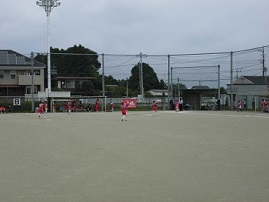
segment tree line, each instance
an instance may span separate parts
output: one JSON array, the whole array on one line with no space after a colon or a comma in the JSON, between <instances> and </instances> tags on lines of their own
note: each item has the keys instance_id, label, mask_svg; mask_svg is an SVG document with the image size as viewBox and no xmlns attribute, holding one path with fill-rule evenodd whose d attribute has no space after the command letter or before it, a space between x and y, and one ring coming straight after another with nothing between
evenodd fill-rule
<instances>
[{"instance_id":1,"label":"tree line","mask_svg":"<svg viewBox=\"0 0 269 202\"><path fill-rule=\"evenodd\" d=\"M98 60L98 54L95 52L81 45L73 45L75 46L65 49L51 48L51 59L52 81L55 76L56 77L81 77L79 78L87 77L91 79L85 80L81 83L80 80L76 81L75 89L73 93L84 95L93 96L102 95L102 76L99 72L100 67L101 69L101 64ZM135 97L140 94L139 75L140 63L139 63L132 67L131 68L131 75L128 80L124 79L116 80L112 75L104 76L106 88L106 95L109 97L119 97L126 96L127 88L127 81L128 83L128 93L129 97ZM152 67L148 64L142 62L143 76L143 85L145 93L145 96L152 96L146 92L151 89L167 89L167 86L163 80L159 80L157 75ZM35 60L47 65L47 55L38 54L35 56ZM52 82L52 90L62 90L57 88L57 86ZM47 77L47 69L45 69L45 77ZM47 79L45 78L45 86L46 86Z\"/></svg>"}]
</instances>

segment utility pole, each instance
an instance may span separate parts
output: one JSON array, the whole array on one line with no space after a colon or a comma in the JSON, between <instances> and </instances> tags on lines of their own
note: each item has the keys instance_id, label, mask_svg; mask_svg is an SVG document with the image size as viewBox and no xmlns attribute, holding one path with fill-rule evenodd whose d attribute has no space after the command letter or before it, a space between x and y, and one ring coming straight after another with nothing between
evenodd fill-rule
<instances>
[{"instance_id":1,"label":"utility pole","mask_svg":"<svg viewBox=\"0 0 269 202\"><path fill-rule=\"evenodd\" d=\"M171 93L170 89L171 89L170 83L170 78L171 80L170 76L171 78L170 69L171 71L170 64L170 56L168 53L168 102L167 107L169 110L170 106Z\"/></svg>"},{"instance_id":2,"label":"utility pole","mask_svg":"<svg viewBox=\"0 0 269 202\"><path fill-rule=\"evenodd\" d=\"M233 101L234 103L233 98L233 53L231 50L230 55L230 110L233 110L233 103L234 105Z\"/></svg>"},{"instance_id":3,"label":"utility pole","mask_svg":"<svg viewBox=\"0 0 269 202\"><path fill-rule=\"evenodd\" d=\"M266 73L265 66L265 62L264 55L265 57L264 52L264 46L262 49L262 63L263 73L263 77L265 77L265 71Z\"/></svg>"},{"instance_id":4,"label":"utility pole","mask_svg":"<svg viewBox=\"0 0 269 202\"><path fill-rule=\"evenodd\" d=\"M140 62L139 73L140 85L140 89L141 95L144 99L144 94L143 79L143 69L142 58L143 56L141 52L140 53Z\"/></svg>"},{"instance_id":5,"label":"utility pole","mask_svg":"<svg viewBox=\"0 0 269 202\"><path fill-rule=\"evenodd\" d=\"M178 79L178 97L180 101L180 89L179 80L179 76Z\"/></svg>"},{"instance_id":6,"label":"utility pole","mask_svg":"<svg viewBox=\"0 0 269 202\"><path fill-rule=\"evenodd\" d=\"M104 69L104 53L102 53L102 96L105 96L105 84Z\"/></svg>"},{"instance_id":7,"label":"utility pole","mask_svg":"<svg viewBox=\"0 0 269 202\"><path fill-rule=\"evenodd\" d=\"M171 97L173 100L173 67L171 67L171 90L170 88L171 92Z\"/></svg>"},{"instance_id":8,"label":"utility pole","mask_svg":"<svg viewBox=\"0 0 269 202\"><path fill-rule=\"evenodd\" d=\"M217 65L218 69L218 98L220 101L220 65Z\"/></svg>"},{"instance_id":9,"label":"utility pole","mask_svg":"<svg viewBox=\"0 0 269 202\"><path fill-rule=\"evenodd\" d=\"M35 112L34 107L34 76L33 78L34 74L34 55L32 51L31 53L31 89L32 103L32 113L33 113Z\"/></svg>"}]
</instances>

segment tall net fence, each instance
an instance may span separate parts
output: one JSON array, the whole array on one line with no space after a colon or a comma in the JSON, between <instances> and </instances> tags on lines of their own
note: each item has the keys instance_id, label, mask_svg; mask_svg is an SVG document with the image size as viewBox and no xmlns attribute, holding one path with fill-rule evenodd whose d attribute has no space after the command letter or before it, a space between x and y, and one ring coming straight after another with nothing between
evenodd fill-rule
<instances>
[{"instance_id":1,"label":"tall net fence","mask_svg":"<svg viewBox=\"0 0 269 202\"><path fill-rule=\"evenodd\" d=\"M99 71L99 75L110 77L111 76L117 80L127 80L131 77L133 68L141 63L145 63L152 67L159 80L163 80L167 86L168 94L168 98L166 102L170 99L169 94L173 97L173 86L178 84L185 85L187 89L199 86L215 89L219 87L226 89L232 82L241 76L267 76L267 68L269 65L269 46L263 46L250 49L233 51L221 52L186 54L149 55L144 53L130 55L122 54L79 54L75 53L61 54L61 58L64 55L68 61L70 56L74 56L79 61L84 59L91 61L91 57L97 57L100 65ZM78 69L78 75L72 75L66 72L65 76L82 76L87 73L80 69ZM104 81L102 84L102 92L106 92L107 86ZM58 67L54 65L53 57L52 60L52 74ZM56 54L55 53L54 58L60 57ZM127 91L125 96L128 96Z\"/></svg>"},{"instance_id":2,"label":"tall net fence","mask_svg":"<svg viewBox=\"0 0 269 202\"><path fill-rule=\"evenodd\" d=\"M112 54L108 55L104 54L104 75L110 75L117 79L123 79L128 78L131 74L131 69L141 61L150 65L156 73L159 79L163 79L168 84L169 72L169 68L173 70L173 77L170 82L175 83L179 82L186 85L187 89L193 86L208 86L212 88L217 88L218 84L218 73L217 66L220 65L220 86L226 88L232 79L234 80L242 76L266 76L267 74L266 70L269 64L268 55L269 57L269 46L262 47L245 50L231 52L211 53L189 54L167 55L150 55L142 54L142 59L140 58L140 54L134 55L114 55ZM102 63L100 56L99 58L100 62Z\"/></svg>"},{"instance_id":3,"label":"tall net fence","mask_svg":"<svg viewBox=\"0 0 269 202\"><path fill-rule=\"evenodd\" d=\"M100 75L111 76L117 80L128 79L131 75L131 71L133 67L141 62L150 65L157 75L159 80L163 80L168 84L170 78L170 84L179 82L183 84L188 88L195 86L208 86L212 88L217 88L218 82L218 75L217 66L220 65L220 86L226 88L226 85L230 83L231 79L234 80L242 76L266 76L269 63L268 56L269 58L269 46L264 46L251 49L227 52L209 53L185 54L150 55L148 55L143 53L131 55L117 54L99 54L95 55L97 57L101 65L99 72ZM75 56L77 60L88 59L94 55L84 54L77 54L67 53L66 58L68 61L68 56ZM52 59L52 74L55 69L54 59ZM171 69L173 69L173 78L171 78ZM81 76L83 76L83 72L78 69ZM67 72L66 76L74 76ZM56 53L53 57L59 57Z\"/></svg>"}]
</instances>

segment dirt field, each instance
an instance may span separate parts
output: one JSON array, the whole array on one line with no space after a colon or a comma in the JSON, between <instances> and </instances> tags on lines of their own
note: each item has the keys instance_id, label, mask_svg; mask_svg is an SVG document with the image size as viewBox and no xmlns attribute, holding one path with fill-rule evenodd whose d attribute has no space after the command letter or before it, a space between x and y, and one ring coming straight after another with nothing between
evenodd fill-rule
<instances>
[{"instance_id":1,"label":"dirt field","mask_svg":"<svg viewBox=\"0 0 269 202\"><path fill-rule=\"evenodd\" d=\"M221 111L186 111L177 113L173 111L160 111L157 117L151 116L151 112L136 112L128 111L128 121L121 122L121 112L93 113L52 113L48 114L46 119L38 119L36 114L0 114L0 201L25 202L75 202L79 201L102 202L154 202L203 201L208 202L225 201L244 202L269 201L269 113L261 113Z\"/></svg>"}]
</instances>

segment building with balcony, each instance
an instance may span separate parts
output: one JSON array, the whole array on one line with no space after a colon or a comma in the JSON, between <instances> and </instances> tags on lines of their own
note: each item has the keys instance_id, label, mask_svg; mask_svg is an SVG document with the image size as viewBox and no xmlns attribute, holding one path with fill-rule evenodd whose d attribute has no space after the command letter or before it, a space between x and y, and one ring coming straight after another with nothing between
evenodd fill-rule
<instances>
[{"instance_id":1,"label":"building with balcony","mask_svg":"<svg viewBox=\"0 0 269 202\"><path fill-rule=\"evenodd\" d=\"M45 65L39 62L35 61L34 60L33 65L30 57L27 57L19 53L12 50L0 50L0 97L4 96L5 97L10 97L19 96L30 97L32 93L31 91L32 83L34 87L34 94L36 97L39 91L44 91L44 73ZM32 69L33 71L33 78L32 75Z\"/></svg>"},{"instance_id":2,"label":"building with balcony","mask_svg":"<svg viewBox=\"0 0 269 202\"><path fill-rule=\"evenodd\" d=\"M61 76L57 77L53 77L52 80L53 86L57 89L61 90L70 91L71 95L83 95L83 96L87 95L87 92L81 90L82 86L83 86L83 82L92 82L97 78L93 77L78 77L72 76L66 77Z\"/></svg>"}]
</instances>

